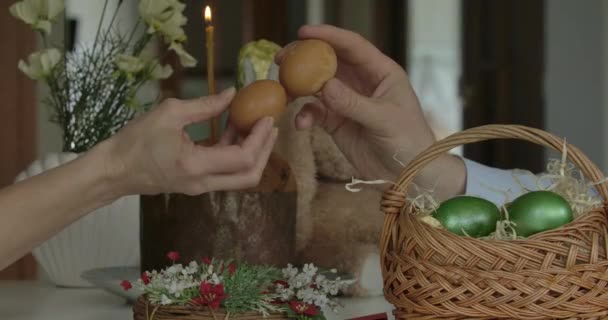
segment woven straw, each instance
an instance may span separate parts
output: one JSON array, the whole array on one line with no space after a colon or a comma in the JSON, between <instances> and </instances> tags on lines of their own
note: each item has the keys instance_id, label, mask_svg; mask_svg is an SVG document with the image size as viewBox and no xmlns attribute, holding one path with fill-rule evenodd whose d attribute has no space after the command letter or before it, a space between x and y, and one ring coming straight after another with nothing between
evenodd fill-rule
<instances>
[{"instance_id":1,"label":"woven straw","mask_svg":"<svg viewBox=\"0 0 608 320\"><path fill-rule=\"evenodd\" d=\"M228 319L243 320L256 320L261 319L280 320L289 319L282 314L274 314L264 317L256 312L251 312L240 314L231 314L227 313L223 310L212 310L208 307L196 306L160 306L151 304L144 296L140 296L133 307L134 320L224 320Z\"/></svg>"},{"instance_id":2,"label":"woven straw","mask_svg":"<svg viewBox=\"0 0 608 320\"><path fill-rule=\"evenodd\" d=\"M381 242L382 268L386 299L395 306L394 315L399 319L604 319L608 314L608 263L606 256L608 245L606 207L585 214L566 226L534 235L526 239L509 241L483 240L458 236L447 231L433 228L422 222L414 215L405 195L416 174L430 162L457 146L492 139L521 139L560 151L564 141L541 130L521 126L489 125L460 132L438 142L416 157L402 172L396 186L385 192L382 202L385 219ZM599 181L604 177L599 169L574 146L568 145L568 158L580 168L590 181ZM605 201L608 194L606 184L597 185L597 190Z\"/></svg>"}]
</instances>

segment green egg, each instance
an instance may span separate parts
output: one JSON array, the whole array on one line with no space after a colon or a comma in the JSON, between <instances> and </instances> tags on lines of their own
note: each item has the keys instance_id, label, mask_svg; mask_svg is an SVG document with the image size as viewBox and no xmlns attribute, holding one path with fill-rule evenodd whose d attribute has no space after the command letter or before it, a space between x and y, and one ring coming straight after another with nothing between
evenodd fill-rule
<instances>
[{"instance_id":1,"label":"green egg","mask_svg":"<svg viewBox=\"0 0 608 320\"><path fill-rule=\"evenodd\" d=\"M480 237L487 236L496 229L496 223L500 218L500 211L495 204L487 200L481 198L470 196L459 196L450 199L440 204L432 216L439 221L447 230L459 235L468 235L472 237Z\"/></svg>"},{"instance_id":2,"label":"green egg","mask_svg":"<svg viewBox=\"0 0 608 320\"><path fill-rule=\"evenodd\" d=\"M573 220L573 213L570 205L562 196L550 191L533 191L525 194L517 198L508 206L509 219L516 224L515 228L517 235L526 237L541 232L557 228L570 222Z\"/></svg>"}]
</instances>

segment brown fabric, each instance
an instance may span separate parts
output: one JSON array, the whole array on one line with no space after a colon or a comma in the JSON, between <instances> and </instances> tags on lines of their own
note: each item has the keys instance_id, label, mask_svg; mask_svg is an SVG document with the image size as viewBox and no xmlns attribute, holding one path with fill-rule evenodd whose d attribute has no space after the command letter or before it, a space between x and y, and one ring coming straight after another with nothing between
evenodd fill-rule
<instances>
[{"instance_id":1,"label":"brown fabric","mask_svg":"<svg viewBox=\"0 0 608 320\"><path fill-rule=\"evenodd\" d=\"M458 236L447 231L433 228L417 219L405 197L408 188L417 173L428 163L456 146L491 139L521 139L560 151L562 147L562 140L541 130L520 126L490 125L467 130L449 137L435 144L414 159L403 171L396 186L385 192L381 203L385 218L381 243L382 267L386 298L396 307L395 316L399 319L495 319L499 318L518 319L602 319L608 316L608 244L606 207L581 216L571 223L561 228L537 234L523 240L509 241L489 241ZM581 169L591 181L599 181L604 177L599 169L574 146L568 144L568 155L571 161ZM601 184L596 188L605 200L608 193L607 184Z\"/></svg>"},{"instance_id":2,"label":"brown fabric","mask_svg":"<svg viewBox=\"0 0 608 320\"><path fill-rule=\"evenodd\" d=\"M286 160L297 185L297 197L296 250L300 250L311 240L312 232L312 221L310 217L311 206L311 202L315 195L317 190L316 168L311 145L311 138L309 130L297 130L295 127L295 117L304 104L313 100L309 98L300 98L289 104L286 111L276 124L279 130L279 135L276 142L274 152Z\"/></svg>"}]
</instances>

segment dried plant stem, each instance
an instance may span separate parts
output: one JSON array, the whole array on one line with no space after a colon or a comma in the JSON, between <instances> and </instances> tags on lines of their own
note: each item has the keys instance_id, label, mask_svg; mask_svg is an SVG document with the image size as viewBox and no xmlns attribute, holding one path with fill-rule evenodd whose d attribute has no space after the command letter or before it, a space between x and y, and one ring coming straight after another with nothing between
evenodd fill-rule
<instances>
[{"instance_id":1,"label":"dried plant stem","mask_svg":"<svg viewBox=\"0 0 608 320\"><path fill-rule=\"evenodd\" d=\"M210 307L208 307L211 313L214 320L218 320L217 319L216 315L212 307L208 306Z\"/></svg>"}]
</instances>

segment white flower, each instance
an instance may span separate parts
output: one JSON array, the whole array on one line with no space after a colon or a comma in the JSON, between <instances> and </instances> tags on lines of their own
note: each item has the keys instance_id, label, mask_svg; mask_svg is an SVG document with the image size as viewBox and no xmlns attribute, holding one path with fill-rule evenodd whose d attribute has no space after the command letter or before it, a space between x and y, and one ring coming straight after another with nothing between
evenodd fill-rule
<instances>
[{"instance_id":1,"label":"white flower","mask_svg":"<svg viewBox=\"0 0 608 320\"><path fill-rule=\"evenodd\" d=\"M12 15L30 25L35 29L40 30L48 34L51 30L51 23L56 16L64 10L65 5L64 0L23 0L12 5L9 10Z\"/></svg>"},{"instance_id":2,"label":"white flower","mask_svg":"<svg viewBox=\"0 0 608 320\"><path fill-rule=\"evenodd\" d=\"M136 75L146 68L150 72L149 77L154 80L165 79L169 77L173 72L173 68L169 65L162 65L151 57L147 57L143 55L141 57L137 57L126 54L118 54L115 59L115 64L120 71L128 75ZM191 270L198 267L187 267L182 270L185 276L188 273L195 273Z\"/></svg>"},{"instance_id":3,"label":"white flower","mask_svg":"<svg viewBox=\"0 0 608 320\"><path fill-rule=\"evenodd\" d=\"M210 282L215 285L217 285L221 283L222 282L222 278L217 275L218 274L213 273L211 277L211 278Z\"/></svg>"},{"instance_id":4,"label":"white flower","mask_svg":"<svg viewBox=\"0 0 608 320\"><path fill-rule=\"evenodd\" d=\"M291 300L294 294L292 290L289 289L281 292L280 293L281 300L286 301L287 301Z\"/></svg>"},{"instance_id":5,"label":"white flower","mask_svg":"<svg viewBox=\"0 0 608 320\"><path fill-rule=\"evenodd\" d=\"M186 52L182 45L178 43L175 42L170 45L169 49L174 51L178 56L180 60L180 64L185 67L192 67L196 66L197 62L196 59Z\"/></svg>"},{"instance_id":6,"label":"white flower","mask_svg":"<svg viewBox=\"0 0 608 320\"><path fill-rule=\"evenodd\" d=\"M18 68L32 79L39 80L43 79L49 75L52 71L55 66L61 61L61 55L60 51L54 48L46 49L39 52L32 53L28 58L28 63L26 63L22 60L19 61Z\"/></svg>"},{"instance_id":7,"label":"white flower","mask_svg":"<svg viewBox=\"0 0 608 320\"><path fill-rule=\"evenodd\" d=\"M310 288L304 288L306 289L299 290L296 295L298 299L302 300L306 303L310 304L314 301L314 297L315 293L314 289Z\"/></svg>"},{"instance_id":8,"label":"white flower","mask_svg":"<svg viewBox=\"0 0 608 320\"><path fill-rule=\"evenodd\" d=\"M302 271L306 274L312 276L316 274L318 270L319 269L315 267L314 264L305 264L303 267Z\"/></svg>"},{"instance_id":9,"label":"white flower","mask_svg":"<svg viewBox=\"0 0 608 320\"><path fill-rule=\"evenodd\" d=\"M138 7L139 13L148 26L148 33L158 33L162 36L166 43L179 42L185 41L186 37L182 27L187 23L187 18L183 15L183 11L186 6L177 0L140 0Z\"/></svg>"},{"instance_id":10,"label":"white flower","mask_svg":"<svg viewBox=\"0 0 608 320\"><path fill-rule=\"evenodd\" d=\"M175 264L166 269L166 273L169 275L175 275L181 273L183 269L183 266L180 264Z\"/></svg>"},{"instance_id":11,"label":"white flower","mask_svg":"<svg viewBox=\"0 0 608 320\"><path fill-rule=\"evenodd\" d=\"M328 297L326 295L322 294L318 294L314 296L314 304L322 308L326 306L330 302Z\"/></svg>"},{"instance_id":12,"label":"white flower","mask_svg":"<svg viewBox=\"0 0 608 320\"><path fill-rule=\"evenodd\" d=\"M152 79L158 80L161 79L166 79L171 76L173 72L173 68L169 65L165 65L163 66L158 63L155 63L153 67L150 75ZM186 268L186 272L189 274L193 274L194 273L198 270L198 266L192 266L192 262L190 266Z\"/></svg>"},{"instance_id":13,"label":"white flower","mask_svg":"<svg viewBox=\"0 0 608 320\"><path fill-rule=\"evenodd\" d=\"M160 300L161 305L168 305L172 303L172 300L168 298L165 294L162 294L161 297L161 302Z\"/></svg>"},{"instance_id":14,"label":"white flower","mask_svg":"<svg viewBox=\"0 0 608 320\"><path fill-rule=\"evenodd\" d=\"M288 264L288 266L282 270L284 277L285 278L289 279L295 277L298 273L298 269L293 267L291 264Z\"/></svg>"},{"instance_id":15,"label":"white flower","mask_svg":"<svg viewBox=\"0 0 608 320\"><path fill-rule=\"evenodd\" d=\"M125 73L130 74L136 74L140 72L145 66L145 62L141 58L126 54L118 54L115 59L115 63L119 70Z\"/></svg>"},{"instance_id":16,"label":"white flower","mask_svg":"<svg viewBox=\"0 0 608 320\"><path fill-rule=\"evenodd\" d=\"M168 290L170 294L176 294L174 293L178 292L178 286L177 281L172 281L168 289L170 290Z\"/></svg>"}]
</instances>

